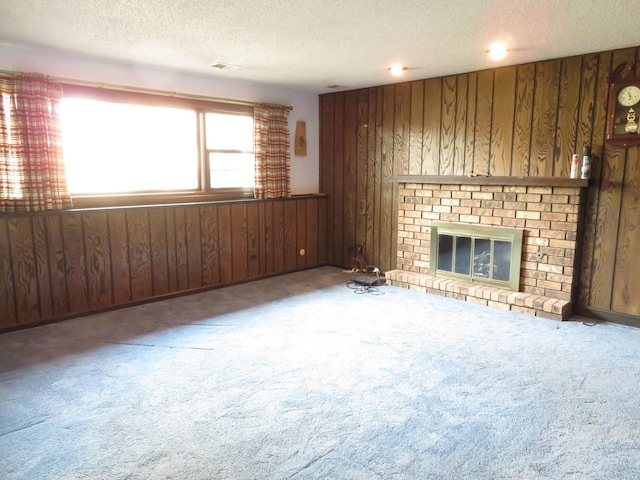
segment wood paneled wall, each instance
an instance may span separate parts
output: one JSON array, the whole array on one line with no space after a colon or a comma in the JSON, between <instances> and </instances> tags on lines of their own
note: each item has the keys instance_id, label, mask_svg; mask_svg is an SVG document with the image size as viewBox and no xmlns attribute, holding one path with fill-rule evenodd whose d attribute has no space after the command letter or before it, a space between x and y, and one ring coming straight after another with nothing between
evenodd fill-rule
<instances>
[{"instance_id":1,"label":"wood paneled wall","mask_svg":"<svg viewBox=\"0 0 640 480\"><path fill-rule=\"evenodd\" d=\"M320 96L321 136L321 188L328 196L327 219L327 252L329 264L352 267L355 248L362 245L367 261L384 271L395 268L397 241L397 185L389 182L393 175L464 175L472 172L497 176L569 176L570 154L581 153L584 144L592 147L592 179L590 183L582 248L582 266L579 289L581 306L640 316L640 282L633 282L633 271L640 271L640 146L627 149L605 145L610 72L625 61L628 66L621 74L626 77L640 76L640 48L631 48L488 70Z\"/></svg>"},{"instance_id":2,"label":"wood paneled wall","mask_svg":"<svg viewBox=\"0 0 640 480\"><path fill-rule=\"evenodd\" d=\"M286 199L210 204L143 207L27 215L7 215L0 217L0 329L18 326L178 292L222 285L326 264L325 220L326 216L326 196L311 196Z\"/></svg>"}]
</instances>

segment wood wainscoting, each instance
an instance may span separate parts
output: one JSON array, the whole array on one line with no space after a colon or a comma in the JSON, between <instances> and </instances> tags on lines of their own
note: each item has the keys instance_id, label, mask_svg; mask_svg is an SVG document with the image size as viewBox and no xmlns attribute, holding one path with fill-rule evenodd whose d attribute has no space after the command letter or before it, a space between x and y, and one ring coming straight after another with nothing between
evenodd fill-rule
<instances>
[{"instance_id":1,"label":"wood wainscoting","mask_svg":"<svg viewBox=\"0 0 640 480\"><path fill-rule=\"evenodd\" d=\"M179 293L226 285L326 264L326 196L315 195L281 199L182 205L83 210L40 214L7 214L0 217L0 330L7 330Z\"/></svg>"}]
</instances>

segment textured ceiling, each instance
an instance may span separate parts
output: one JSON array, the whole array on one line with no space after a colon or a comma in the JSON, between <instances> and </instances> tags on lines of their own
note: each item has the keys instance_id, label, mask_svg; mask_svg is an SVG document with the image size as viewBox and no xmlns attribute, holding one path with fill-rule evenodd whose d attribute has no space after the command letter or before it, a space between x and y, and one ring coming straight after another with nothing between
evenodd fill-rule
<instances>
[{"instance_id":1,"label":"textured ceiling","mask_svg":"<svg viewBox=\"0 0 640 480\"><path fill-rule=\"evenodd\" d=\"M165 67L216 77L264 82L316 93L329 92L328 85L341 85L350 89L400 81L385 70L391 63L401 63L409 67L402 80L427 78L528 62L640 45L640 0L476 0L248 0L0 0L0 44L13 46L44 47L101 58ZM506 41L512 50L506 59L497 62L488 59L485 50L496 40ZM230 70L215 70L209 66L218 61L243 67Z\"/></svg>"}]
</instances>

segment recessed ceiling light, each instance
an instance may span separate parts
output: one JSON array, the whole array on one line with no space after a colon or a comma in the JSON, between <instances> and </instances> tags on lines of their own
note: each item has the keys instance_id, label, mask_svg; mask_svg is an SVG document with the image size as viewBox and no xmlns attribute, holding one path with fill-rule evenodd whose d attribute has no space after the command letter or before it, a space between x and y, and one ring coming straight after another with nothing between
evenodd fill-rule
<instances>
[{"instance_id":1,"label":"recessed ceiling light","mask_svg":"<svg viewBox=\"0 0 640 480\"><path fill-rule=\"evenodd\" d=\"M492 60L499 60L505 57L509 51L506 43L502 42L497 42L490 46L490 47L486 52Z\"/></svg>"},{"instance_id":2,"label":"recessed ceiling light","mask_svg":"<svg viewBox=\"0 0 640 480\"><path fill-rule=\"evenodd\" d=\"M405 70L407 70L407 67L400 64L394 64L387 68L393 76L402 76Z\"/></svg>"}]
</instances>

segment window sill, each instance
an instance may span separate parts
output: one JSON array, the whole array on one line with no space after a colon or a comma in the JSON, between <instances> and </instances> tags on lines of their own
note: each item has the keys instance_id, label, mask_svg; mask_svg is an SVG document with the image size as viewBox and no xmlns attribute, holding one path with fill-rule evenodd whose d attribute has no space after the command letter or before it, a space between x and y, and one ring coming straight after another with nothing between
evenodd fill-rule
<instances>
[{"instance_id":1,"label":"window sill","mask_svg":"<svg viewBox=\"0 0 640 480\"><path fill-rule=\"evenodd\" d=\"M191 193L159 194L115 195L79 196L72 197L73 210L124 207L151 206L182 204L204 203L222 201L238 201L253 200L253 189L229 189L216 192L206 193L201 193L197 192Z\"/></svg>"},{"instance_id":2,"label":"window sill","mask_svg":"<svg viewBox=\"0 0 640 480\"><path fill-rule=\"evenodd\" d=\"M80 203L75 201L72 209L43 211L37 212L0 212L0 218L11 218L27 216L44 216L78 212L120 209L151 208L156 207L174 207L196 205L242 203L266 202L296 200L300 199L323 198L327 196L325 193L311 193L309 194L297 194L286 197L282 197L266 199L244 198L224 198L208 196L202 196L185 198L180 201L168 201L164 195L164 199L153 202L149 198L147 203L137 202L138 203L127 202L113 202L107 205L104 201L91 204L87 202Z\"/></svg>"}]
</instances>

